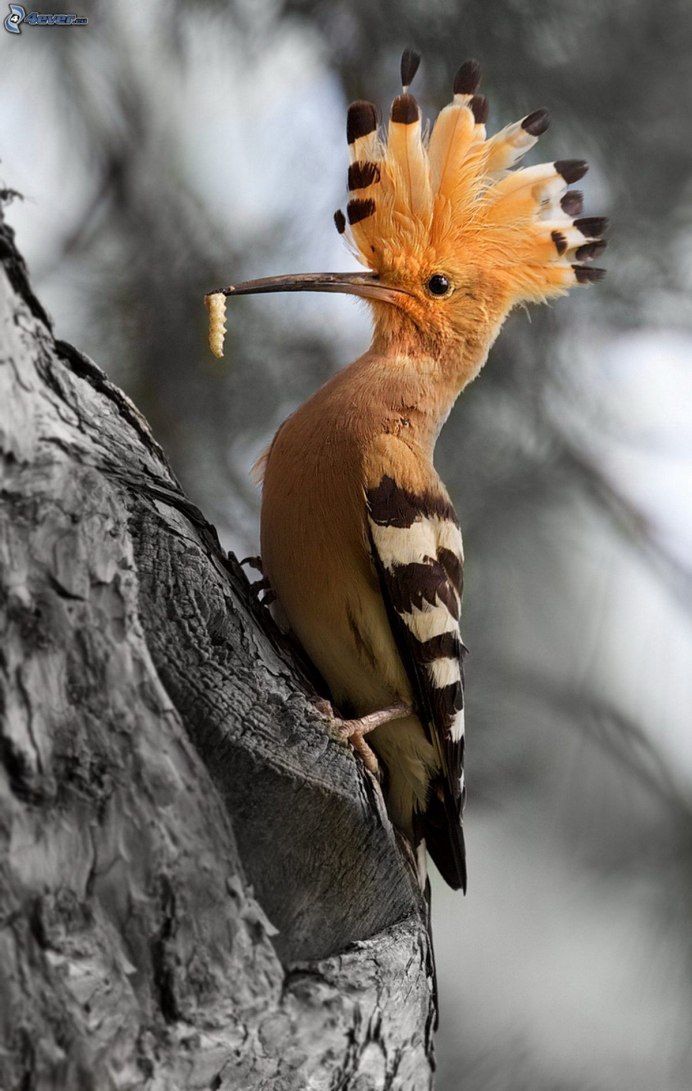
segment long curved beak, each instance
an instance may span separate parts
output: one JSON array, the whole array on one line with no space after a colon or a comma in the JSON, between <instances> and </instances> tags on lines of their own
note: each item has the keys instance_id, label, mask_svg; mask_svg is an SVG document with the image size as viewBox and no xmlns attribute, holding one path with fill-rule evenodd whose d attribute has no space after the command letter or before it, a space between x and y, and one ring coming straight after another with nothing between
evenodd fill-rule
<instances>
[{"instance_id":1,"label":"long curved beak","mask_svg":"<svg viewBox=\"0 0 692 1091\"><path fill-rule=\"evenodd\" d=\"M376 273L319 273L276 276L248 281L214 290L205 296L205 302L209 315L209 343L212 353L218 358L222 357L226 331L225 320L227 298L231 296L262 293L307 291L314 292L343 293L392 304L400 303L409 293L404 290L383 285Z\"/></svg>"},{"instance_id":2,"label":"long curved beak","mask_svg":"<svg viewBox=\"0 0 692 1091\"><path fill-rule=\"evenodd\" d=\"M207 295L222 294L227 297L238 295L278 292L314 292L343 293L395 304L406 292L380 284L378 275L374 273L317 273L310 274L284 275L253 280L215 290Z\"/></svg>"}]
</instances>

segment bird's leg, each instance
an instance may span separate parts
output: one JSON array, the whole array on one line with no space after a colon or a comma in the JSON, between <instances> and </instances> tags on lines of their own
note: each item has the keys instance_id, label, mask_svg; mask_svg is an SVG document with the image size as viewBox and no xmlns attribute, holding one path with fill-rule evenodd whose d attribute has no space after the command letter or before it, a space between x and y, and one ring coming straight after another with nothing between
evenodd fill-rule
<instances>
[{"instance_id":1,"label":"bird's leg","mask_svg":"<svg viewBox=\"0 0 692 1091\"><path fill-rule=\"evenodd\" d=\"M377 758L371 747L365 741L364 736L384 723L403 718L412 713L412 707L403 701L357 718L345 720L335 715L331 704L320 698L316 704L320 711L330 720L338 736L345 740L349 740L368 770L376 776L380 775Z\"/></svg>"},{"instance_id":2,"label":"bird's leg","mask_svg":"<svg viewBox=\"0 0 692 1091\"><path fill-rule=\"evenodd\" d=\"M350 740L352 746L370 772L379 779L379 765L375 753L365 740L364 735L370 732L385 723L405 717L412 712L411 706L399 701L398 703L354 719L346 720L335 718L335 727L338 734L341 738Z\"/></svg>"},{"instance_id":3,"label":"bird's leg","mask_svg":"<svg viewBox=\"0 0 692 1091\"><path fill-rule=\"evenodd\" d=\"M401 702L395 704L357 718L346 720L335 717L335 724L337 732L344 738L350 738L355 734L362 736L370 732L385 723L412 715L412 706Z\"/></svg>"}]
</instances>

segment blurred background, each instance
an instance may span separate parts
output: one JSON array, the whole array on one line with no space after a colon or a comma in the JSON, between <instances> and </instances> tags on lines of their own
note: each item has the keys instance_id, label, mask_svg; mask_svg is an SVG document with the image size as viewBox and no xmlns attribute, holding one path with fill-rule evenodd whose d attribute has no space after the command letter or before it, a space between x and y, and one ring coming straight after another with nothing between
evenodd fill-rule
<instances>
[{"instance_id":1,"label":"blurred background","mask_svg":"<svg viewBox=\"0 0 692 1091\"><path fill-rule=\"evenodd\" d=\"M434 922L441 991L438 1091L690 1091L692 1080L692 146L692 6L679 0L541 0L533 4L471 0L200 0L194 4L82 1L45 8L88 15L89 27L0 29L0 186L22 192L7 214L59 335L90 354L145 412L186 489L238 555L257 552L259 495L248 470L285 416L335 370L368 347L368 312L352 299L326 296L258 297L231 304L225 363L208 355L203 293L231 281L274 273L353 268L330 218L345 196L345 111L351 98L367 97L385 108L398 91L398 59L407 44L424 53L415 91L429 117L449 100L454 71L470 55L482 60L493 130L545 104L554 124L529 160L587 157L586 213L610 216L609 276L603 285L511 317L480 379L462 397L440 439L437 462L461 517L467 551L464 638L472 651L467 663L470 888L466 900L435 883Z\"/></svg>"}]
</instances>

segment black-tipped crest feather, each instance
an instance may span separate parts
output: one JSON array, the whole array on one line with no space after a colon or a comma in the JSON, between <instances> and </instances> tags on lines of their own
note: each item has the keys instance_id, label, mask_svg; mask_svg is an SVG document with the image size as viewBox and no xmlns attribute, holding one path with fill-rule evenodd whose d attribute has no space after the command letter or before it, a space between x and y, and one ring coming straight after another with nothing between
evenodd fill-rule
<instances>
[{"instance_id":1,"label":"black-tipped crest feather","mask_svg":"<svg viewBox=\"0 0 692 1091\"><path fill-rule=\"evenodd\" d=\"M541 107L522 120L522 128L531 135L537 137L543 134L548 128L550 124L550 115L547 109Z\"/></svg>"},{"instance_id":2,"label":"black-tipped crest feather","mask_svg":"<svg viewBox=\"0 0 692 1091\"><path fill-rule=\"evenodd\" d=\"M402 53L400 70L402 87L406 88L410 86L418 70L421 58L421 54L412 49L408 48Z\"/></svg>"},{"instance_id":3,"label":"black-tipped crest feather","mask_svg":"<svg viewBox=\"0 0 692 1091\"><path fill-rule=\"evenodd\" d=\"M554 162L554 167L557 173L561 175L565 182L571 184L579 180L584 177L588 170L588 165L585 160L562 160Z\"/></svg>"},{"instance_id":4,"label":"black-tipped crest feather","mask_svg":"<svg viewBox=\"0 0 692 1091\"><path fill-rule=\"evenodd\" d=\"M604 238L590 242L588 242L578 248L575 253L575 256L578 261L588 260L592 260L599 257L603 253L607 246L607 242Z\"/></svg>"},{"instance_id":5,"label":"black-tipped crest feather","mask_svg":"<svg viewBox=\"0 0 692 1091\"><path fill-rule=\"evenodd\" d=\"M377 112L375 106L370 102L359 100L349 106L347 118L347 140L350 145L356 140L368 135L377 128Z\"/></svg>"},{"instance_id":6,"label":"black-tipped crest feather","mask_svg":"<svg viewBox=\"0 0 692 1091\"><path fill-rule=\"evenodd\" d=\"M405 124L411 124L419 121L419 108L416 100L410 93L405 95L397 96L393 101L391 109L391 120L396 123Z\"/></svg>"},{"instance_id":7,"label":"black-tipped crest feather","mask_svg":"<svg viewBox=\"0 0 692 1091\"><path fill-rule=\"evenodd\" d=\"M455 75L453 87L454 94L466 94L473 95L477 90L481 80L481 65L474 59L469 59L462 64Z\"/></svg>"},{"instance_id":8,"label":"black-tipped crest feather","mask_svg":"<svg viewBox=\"0 0 692 1091\"><path fill-rule=\"evenodd\" d=\"M350 165L348 172L348 187L351 191L365 188L379 181L381 176L379 167L375 163L371 162L358 161Z\"/></svg>"},{"instance_id":9,"label":"black-tipped crest feather","mask_svg":"<svg viewBox=\"0 0 692 1091\"><path fill-rule=\"evenodd\" d=\"M588 266L572 265L578 283L583 284L592 283L600 280L604 278L606 274L606 270L602 268Z\"/></svg>"},{"instance_id":10,"label":"black-tipped crest feather","mask_svg":"<svg viewBox=\"0 0 692 1091\"><path fill-rule=\"evenodd\" d=\"M469 106L473 113L476 124L484 124L487 120L489 112L489 106L488 99L483 95L474 95L469 102Z\"/></svg>"},{"instance_id":11,"label":"black-tipped crest feather","mask_svg":"<svg viewBox=\"0 0 692 1091\"><path fill-rule=\"evenodd\" d=\"M569 216L578 216L583 209L584 197L583 192L574 190L566 193L561 199L560 204L563 211Z\"/></svg>"},{"instance_id":12,"label":"black-tipped crest feather","mask_svg":"<svg viewBox=\"0 0 692 1091\"><path fill-rule=\"evenodd\" d=\"M584 217L574 220L574 226L587 238L595 238L603 234L607 228L608 222L607 217Z\"/></svg>"},{"instance_id":13,"label":"black-tipped crest feather","mask_svg":"<svg viewBox=\"0 0 692 1091\"><path fill-rule=\"evenodd\" d=\"M551 237L555 245L558 255L563 255L567 249L567 241L564 235L559 230L553 230L551 233Z\"/></svg>"},{"instance_id":14,"label":"black-tipped crest feather","mask_svg":"<svg viewBox=\"0 0 692 1091\"><path fill-rule=\"evenodd\" d=\"M356 198L348 202L347 211L349 224L353 225L358 223L370 216L375 212L375 202L370 199L362 199Z\"/></svg>"}]
</instances>

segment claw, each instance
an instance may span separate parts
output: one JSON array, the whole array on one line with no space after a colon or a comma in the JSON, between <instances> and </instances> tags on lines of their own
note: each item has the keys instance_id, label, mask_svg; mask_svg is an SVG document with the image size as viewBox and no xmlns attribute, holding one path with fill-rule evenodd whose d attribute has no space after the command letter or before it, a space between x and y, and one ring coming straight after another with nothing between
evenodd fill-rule
<instances>
[{"instance_id":1,"label":"claw","mask_svg":"<svg viewBox=\"0 0 692 1091\"><path fill-rule=\"evenodd\" d=\"M248 556L239 561L240 566L247 565L259 571L263 576L264 574L262 560L260 556Z\"/></svg>"}]
</instances>

